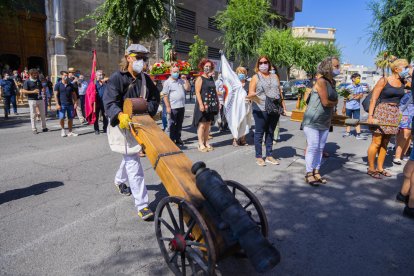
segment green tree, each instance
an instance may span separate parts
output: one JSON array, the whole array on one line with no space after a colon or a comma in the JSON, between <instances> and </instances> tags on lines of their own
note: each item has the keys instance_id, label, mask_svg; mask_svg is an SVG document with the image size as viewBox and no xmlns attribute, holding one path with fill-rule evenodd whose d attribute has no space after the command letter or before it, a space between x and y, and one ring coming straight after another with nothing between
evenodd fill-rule
<instances>
[{"instance_id":1,"label":"green tree","mask_svg":"<svg viewBox=\"0 0 414 276\"><path fill-rule=\"evenodd\" d=\"M201 39L198 35L195 35L194 38L195 42L191 45L190 44L189 60L188 60L191 65L192 69L196 69L201 59L207 56L208 48L209 47L205 45L205 41Z\"/></svg>"},{"instance_id":2,"label":"green tree","mask_svg":"<svg viewBox=\"0 0 414 276\"><path fill-rule=\"evenodd\" d=\"M305 43L300 50L298 62L296 65L306 72L311 78L314 78L317 72L317 67L320 62L324 59L328 57L334 57L341 58L341 51L339 47L333 44L315 43Z\"/></svg>"},{"instance_id":3,"label":"green tree","mask_svg":"<svg viewBox=\"0 0 414 276\"><path fill-rule=\"evenodd\" d=\"M289 79L289 77L292 66L300 64L301 50L305 43L304 39L293 37L291 30L281 30L274 28L270 28L263 34L258 51L259 55L267 55L273 64L279 67L285 67L287 70L287 75Z\"/></svg>"},{"instance_id":4,"label":"green tree","mask_svg":"<svg viewBox=\"0 0 414 276\"><path fill-rule=\"evenodd\" d=\"M405 58L409 60L414 59L414 22L413 18L414 12L414 0L371 0L369 7L373 15L373 21L369 28L370 44L371 50L380 52L386 50L391 52L401 58Z\"/></svg>"},{"instance_id":5,"label":"green tree","mask_svg":"<svg viewBox=\"0 0 414 276\"><path fill-rule=\"evenodd\" d=\"M391 62L396 58L396 57L392 55L391 54L389 51L382 51L376 56L375 63L376 67L382 70L382 74L384 77L386 72L390 67Z\"/></svg>"},{"instance_id":6,"label":"green tree","mask_svg":"<svg viewBox=\"0 0 414 276\"><path fill-rule=\"evenodd\" d=\"M261 37L271 20L280 18L276 15L271 13L269 0L230 0L225 10L218 12L215 18L219 29L224 32L222 39L224 43L224 48L228 56L233 55L240 60L241 65L246 65L252 55L256 53Z\"/></svg>"},{"instance_id":7,"label":"green tree","mask_svg":"<svg viewBox=\"0 0 414 276\"><path fill-rule=\"evenodd\" d=\"M135 43L152 36L158 36L163 26L168 23L169 16L168 7L170 0L105 0L105 2L96 8L95 11L81 19L76 23L91 19L95 22L94 26L86 30L76 30L80 33L75 42L75 44L79 43L82 38L93 32L99 37L105 36L111 33L125 37Z\"/></svg>"}]
</instances>

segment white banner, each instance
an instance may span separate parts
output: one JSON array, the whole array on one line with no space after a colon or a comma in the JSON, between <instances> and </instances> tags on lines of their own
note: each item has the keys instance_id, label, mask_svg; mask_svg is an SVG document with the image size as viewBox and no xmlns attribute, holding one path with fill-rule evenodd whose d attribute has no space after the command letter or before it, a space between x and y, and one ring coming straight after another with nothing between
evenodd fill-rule
<instances>
[{"instance_id":1,"label":"white banner","mask_svg":"<svg viewBox=\"0 0 414 276\"><path fill-rule=\"evenodd\" d=\"M225 90L224 103L224 111L226 118L228 122L228 126L234 138L238 139L239 138L247 134L248 134L251 124L251 104L246 101L246 93L242 86L242 84L238 77L231 67L224 55L221 55L221 76L223 80L223 85Z\"/></svg>"}]
</instances>

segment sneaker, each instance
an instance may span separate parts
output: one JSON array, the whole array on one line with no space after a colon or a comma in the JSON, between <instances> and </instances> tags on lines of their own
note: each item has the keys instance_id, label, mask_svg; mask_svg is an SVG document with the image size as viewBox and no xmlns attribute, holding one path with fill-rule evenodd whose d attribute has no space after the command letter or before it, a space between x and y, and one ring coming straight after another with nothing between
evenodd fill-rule
<instances>
[{"instance_id":1,"label":"sneaker","mask_svg":"<svg viewBox=\"0 0 414 276\"><path fill-rule=\"evenodd\" d=\"M270 156L271 157L266 157L265 162L268 163L275 165L279 165L280 164L277 160Z\"/></svg>"},{"instance_id":2,"label":"sneaker","mask_svg":"<svg viewBox=\"0 0 414 276\"><path fill-rule=\"evenodd\" d=\"M118 190L121 195L130 196L131 194L130 186L129 188L125 183L117 184L115 182L115 186L119 189Z\"/></svg>"},{"instance_id":3,"label":"sneaker","mask_svg":"<svg viewBox=\"0 0 414 276\"><path fill-rule=\"evenodd\" d=\"M405 156L405 158L404 156L402 160L406 162L410 160L411 159L407 156Z\"/></svg>"},{"instance_id":4,"label":"sneaker","mask_svg":"<svg viewBox=\"0 0 414 276\"><path fill-rule=\"evenodd\" d=\"M61 129L61 137L66 137L67 135L64 129Z\"/></svg>"},{"instance_id":5,"label":"sneaker","mask_svg":"<svg viewBox=\"0 0 414 276\"><path fill-rule=\"evenodd\" d=\"M99 130L95 130L94 134L95 132L95 135L100 135L100 134Z\"/></svg>"},{"instance_id":6,"label":"sneaker","mask_svg":"<svg viewBox=\"0 0 414 276\"><path fill-rule=\"evenodd\" d=\"M357 140L365 140L368 138L365 136L360 135L362 134L357 134L356 137Z\"/></svg>"},{"instance_id":7,"label":"sneaker","mask_svg":"<svg viewBox=\"0 0 414 276\"><path fill-rule=\"evenodd\" d=\"M409 197L408 195L406 196L402 195L400 191L396 196L396 201L400 203L407 204L408 204Z\"/></svg>"},{"instance_id":8,"label":"sneaker","mask_svg":"<svg viewBox=\"0 0 414 276\"><path fill-rule=\"evenodd\" d=\"M347 132L343 133L342 137L349 137L351 135L350 132Z\"/></svg>"},{"instance_id":9,"label":"sneaker","mask_svg":"<svg viewBox=\"0 0 414 276\"><path fill-rule=\"evenodd\" d=\"M71 132L69 132L67 136L70 137L77 137L79 134Z\"/></svg>"},{"instance_id":10,"label":"sneaker","mask_svg":"<svg viewBox=\"0 0 414 276\"><path fill-rule=\"evenodd\" d=\"M256 160L256 164L260 166L266 166L265 161L261 158L257 158Z\"/></svg>"},{"instance_id":11,"label":"sneaker","mask_svg":"<svg viewBox=\"0 0 414 276\"><path fill-rule=\"evenodd\" d=\"M44 128L43 130L42 128L42 132L48 132L48 128Z\"/></svg>"},{"instance_id":12,"label":"sneaker","mask_svg":"<svg viewBox=\"0 0 414 276\"><path fill-rule=\"evenodd\" d=\"M148 220L152 218L154 215L152 211L148 208L147 207L142 209L138 212L139 217L140 217L144 220Z\"/></svg>"},{"instance_id":13,"label":"sneaker","mask_svg":"<svg viewBox=\"0 0 414 276\"><path fill-rule=\"evenodd\" d=\"M414 219L414 208L411 208L407 206L405 206L403 213L404 216Z\"/></svg>"},{"instance_id":14,"label":"sneaker","mask_svg":"<svg viewBox=\"0 0 414 276\"><path fill-rule=\"evenodd\" d=\"M397 158L394 158L392 162L397 165L401 165L402 164L402 160Z\"/></svg>"},{"instance_id":15,"label":"sneaker","mask_svg":"<svg viewBox=\"0 0 414 276\"><path fill-rule=\"evenodd\" d=\"M38 134L38 132L35 128L35 130L32 130L33 135L34 134Z\"/></svg>"}]
</instances>

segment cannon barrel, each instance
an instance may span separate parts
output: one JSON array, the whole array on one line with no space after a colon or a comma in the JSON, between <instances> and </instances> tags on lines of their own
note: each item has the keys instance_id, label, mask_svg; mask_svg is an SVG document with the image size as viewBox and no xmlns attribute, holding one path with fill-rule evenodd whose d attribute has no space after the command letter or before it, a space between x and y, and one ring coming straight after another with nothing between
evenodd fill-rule
<instances>
[{"instance_id":1,"label":"cannon barrel","mask_svg":"<svg viewBox=\"0 0 414 276\"><path fill-rule=\"evenodd\" d=\"M276 248L263 236L257 224L253 221L245 210L227 187L219 174L215 171L208 169L203 162L197 162L192 167L192 171L196 176L196 185L206 199L220 216L223 221L228 224L234 235L241 247L245 252L250 261L257 272L265 272L271 269L280 262L280 254Z\"/></svg>"}]
</instances>

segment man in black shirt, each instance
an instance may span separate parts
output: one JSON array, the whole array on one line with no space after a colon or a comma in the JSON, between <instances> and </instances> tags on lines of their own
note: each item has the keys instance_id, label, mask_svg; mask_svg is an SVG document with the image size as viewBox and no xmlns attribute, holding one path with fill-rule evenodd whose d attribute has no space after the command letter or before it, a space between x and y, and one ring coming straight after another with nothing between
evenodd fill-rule
<instances>
[{"instance_id":1,"label":"man in black shirt","mask_svg":"<svg viewBox=\"0 0 414 276\"><path fill-rule=\"evenodd\" d=\"M31 125L33 133L37 135L36 120L36 107L39 109L41 118L42 126L42 131L44 132L48 131L46 124L45 111L44 102L41 95L42 87L41 81L39 79L39 74L37 69L29 69L29 78L24 82L23 87L20 92L26 94L28 98L28 100L30 111Z\"/></svg>"},{"instance_id":2,"label":"man in black shirt","mask_svg":"<svg viewBox=\"0 0 414 276\"><path fill-rule=\"evenodd\" d=\"M61 82L59 82L55 85L54 90L56 105L56 111L58 109L61 128L61 136L64 137L68 136L71 137L75 137L79 135L72 132L73 121L74 113L75 107L76 109L77 98L75 90L68 77L68 72L64 71L61 71ZM68 134L66 134L64 127L64 121L67 114L68 120Z\"/></svg>"},{"instance_id":3,"label":"man in black shirt","mask_svg":"<svg viewBox=\"0 0 414 276\"><path fill-rule=\"evenodd\" d=\"M112 150L123 154L123 159L119 169L115 177L115 184L121 194L128 195L132 193L135 200L135 206L138 210L138 214L142 219L146 220L150 219L153 215L152 211L148 208L148 197L145 185L143 169L138 154L141 148L129 132L129 122L131 121L128 115L122 113L123 103L126 98L137 98L141 96L147 101L148 108L148 112L152 117L156 114L160 100L160 93L149 76L143 73L146 66L148 50L144 46L137 44L133 44L129 46L121 63L121 70L114 73L110 78L103 94L103 100L106 115L109 116L110 122L108 129L108 138ZM131 188L126 185L127 181Z\"/></svg>"}]
</instances>

